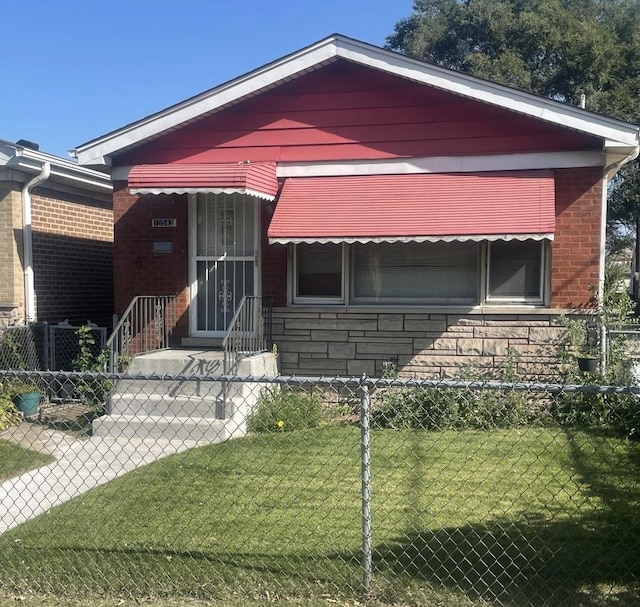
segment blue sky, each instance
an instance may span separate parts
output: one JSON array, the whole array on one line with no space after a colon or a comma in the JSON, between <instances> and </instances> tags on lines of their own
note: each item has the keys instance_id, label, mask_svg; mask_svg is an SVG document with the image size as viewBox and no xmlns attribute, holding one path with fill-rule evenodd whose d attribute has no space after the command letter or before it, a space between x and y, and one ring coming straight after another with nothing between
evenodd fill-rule
<instances>
[{"instance_id":1,"label":"blue sky","mask_svg":"<svg viewBox=\"0 0 640 607\"><path fill-rule=\"evenodd\" d=\"M412 0L117 0L102 2L94 0L0 0L4 49L0 103L0 139L12 141L27 139L40 143L40 150L67 157L67 150L217 85L337 32L381 47L399 19L411 14Z\"/></svg>"}]
</instances>

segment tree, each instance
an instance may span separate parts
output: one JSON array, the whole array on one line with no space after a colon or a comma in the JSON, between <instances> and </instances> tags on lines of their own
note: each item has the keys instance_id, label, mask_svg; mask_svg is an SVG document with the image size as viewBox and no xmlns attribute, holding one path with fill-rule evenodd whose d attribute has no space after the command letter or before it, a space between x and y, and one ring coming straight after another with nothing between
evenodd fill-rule
<instances>
[{"instance_id":1,"label":"tree","mask_svg":"<svg viewBox=\"0 0 640 607\"><path fill-rule=\"evenodd\" d=\"M414 0L413 13L396 24L393 34L387 38L387 47L414 57L568 103L578 105L583 94L588 109L634 123L640 123L640 0ZM610 227L636 228L640 221L640 163L624 166L611 186Z\"/></svg>"}]
</instances>

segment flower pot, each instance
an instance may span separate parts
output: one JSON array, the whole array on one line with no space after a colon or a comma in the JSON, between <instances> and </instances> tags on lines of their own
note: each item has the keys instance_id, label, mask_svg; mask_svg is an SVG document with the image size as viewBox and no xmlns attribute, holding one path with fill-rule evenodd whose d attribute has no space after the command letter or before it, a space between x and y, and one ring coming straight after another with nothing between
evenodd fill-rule
<instances>
[{"instance_id":1,"label":"flower pot","mask_svg":"<svg viewBox=\"0 0 640 607\"><path fill-rule=\"evenodd\" d=\"M579 368L581 372L588 372L593 373L598 370L599 362L598 358L590 357L578 357L577 360Z\"/></svg>"},{"instance_id":2,"label":"flower pot","mask_svg":"<svg viewBox=\"0 0 640 607\"><path fill-rule=\"evenodd\" d=\"M21 412L27 417L38 415L40 399L40 393L36 392L22 394L15 395L12 400L20 412Z\"/></svg>"}]
</instances>

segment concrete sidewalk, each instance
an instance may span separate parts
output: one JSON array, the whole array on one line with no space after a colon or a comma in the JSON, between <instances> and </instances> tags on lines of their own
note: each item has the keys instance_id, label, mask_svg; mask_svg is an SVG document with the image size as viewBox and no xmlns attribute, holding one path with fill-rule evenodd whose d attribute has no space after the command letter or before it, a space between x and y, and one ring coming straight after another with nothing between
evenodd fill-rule
<instances>
[{"instance_id":1,"label":"concrete sidewalk","mask_svg":"<svg viewBox=\"0 0 640 607\"><path fill-rule=\"evenodd\" d=\"M180 440L97 437L79 439L66 434L23 422L18 426L0 434L0 438L17 443L26 448L47 453L56 458L55 462L3 482L0 486L0 534L71 499L137 468L162 458L198 446L197 442Z\"/></svg>"}]
</instances>

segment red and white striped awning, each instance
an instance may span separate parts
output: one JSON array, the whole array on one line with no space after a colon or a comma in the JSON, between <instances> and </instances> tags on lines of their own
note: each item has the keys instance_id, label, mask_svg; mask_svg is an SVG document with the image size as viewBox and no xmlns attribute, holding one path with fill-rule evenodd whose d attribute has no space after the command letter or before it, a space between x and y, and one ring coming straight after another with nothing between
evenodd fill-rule
<instances>
[{"instance_id":1,"label":"red and white striped awning","mask_svg":"<svg viewBox=\"0 0 640 607\"><path fill-rule=\"evenodd\" d=\"M272 162L255 163L242 162L238 163L210 164L154 164L136 165L129 172L128 183L131 193L144 194L223 193L225 194L236 193L249 195L268 200L273 200L277 194L278 186L276 175L276 165Z\"/></svg>"},{"instance_id":2,"label":"red and white striped awning","mask_svg":"<svg viewBox=\"0 0 640 607\"><path fill-rule=\"evenodd\" d=\"M268 232L269 243L333 243L458 241L552 239L555 228L555 191L552 171L527 171L442 174L407 174L289 178L284 182Z\"/></svg>"}]
</instances>

